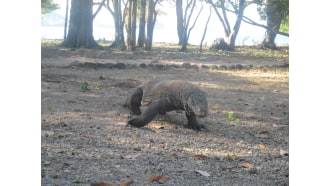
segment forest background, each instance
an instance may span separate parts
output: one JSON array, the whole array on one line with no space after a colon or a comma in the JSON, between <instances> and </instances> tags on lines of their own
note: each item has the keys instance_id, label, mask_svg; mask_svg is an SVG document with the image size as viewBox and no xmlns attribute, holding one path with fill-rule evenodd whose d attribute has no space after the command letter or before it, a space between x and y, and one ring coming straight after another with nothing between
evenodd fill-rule
<instances>
[{"instance_id":1,"label":"forest background","mask_svg":"<svg viewBox=\"0 0 330 186\"><path fill-rule=\"evenodd\" d=\"M176 20L175 3L172 1L162 1L158 6L158 8L161 12L156 21L153 41L158 43L177 44L178 40L176 24ZM41 39L63 39L63 33L65 22L66 0L54 0L53 2L59 5L59 9L53 11L42 15L41 22ZM102 7L93 21L93 35L95 40L104 40L113 41L115 36L114 28L115 26L111 13L107 9ZM240 46L244 45L255 46L261 43L265 36L265 28L254 26L248 23L242 22L236 45ZM189 43L195 45L199 45L210 10L207 8L207 4L203 3L204 7L194 28L191 32ZM213 10L213 14L210 19L204 41L207 45L211 45L215 38L224 37L220 22ZM252 4L246 8L244 15L261 24L266 25L266 21L262 20L257 10L257 4ZM277 35L275 41L277 46L289 46L289 39L287 36ZM197 11L200 7L202 3L197 1L197 7L193 16L197 16ZM235 16L231 14L228 14L230 22L234 22ZM97 12L98 6L93 6L93 12ZM69 2L69 11L71 6Z\"/></svg>"}]
</instances>

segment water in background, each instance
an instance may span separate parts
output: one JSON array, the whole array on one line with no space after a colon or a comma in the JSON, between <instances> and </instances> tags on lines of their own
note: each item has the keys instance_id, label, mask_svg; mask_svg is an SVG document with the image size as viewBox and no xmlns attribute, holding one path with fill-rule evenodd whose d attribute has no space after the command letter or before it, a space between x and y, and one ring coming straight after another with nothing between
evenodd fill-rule
<instances>
[{"instance_id":1,"label":"water in background","mask_svg":"<svg viewBox=\"0 0 330 186\"><path fill-rule=\"evenodd\" d=\"M264 29L257 29L253 31L248 35L243 35L239 33L236 42L236 46L245 45L252 46L260 44L264 38ZM155 28L153 38L153 42L167 43L174 44L178 43L178 38L176 33L176 29L159 29ZM64 35L64 27L56 26L41 26L41 38L46 39L63 39ZM95 40L104 40L113 41L115 33L113 27L95 27L94 25L93 31L93 35ZM197 29L192 30L189 40L189 44L198 45L200 44L203 32L203 29ZM211 45L214 39L221 37L222 33L213 29L214 30L208 30L205 37L203 44ZM277 46L287 46L289 42L289 38L278 34L275 41Z\"/></svg>"}]
</instances>

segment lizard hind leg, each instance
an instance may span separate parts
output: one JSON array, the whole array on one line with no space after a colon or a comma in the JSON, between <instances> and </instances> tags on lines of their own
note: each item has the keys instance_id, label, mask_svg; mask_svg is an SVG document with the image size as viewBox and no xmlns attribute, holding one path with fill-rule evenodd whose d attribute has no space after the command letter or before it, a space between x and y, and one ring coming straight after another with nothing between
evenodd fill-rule
<instances>
[{"instance_id":1,"label":"lizard hind leg","mask_svg":"<svg viewBox=\"0 0 330 186\"><path fill-rule=\"evenodd\" d=\"M129 120L128 123L130 125L137 127L142 127L148 124L157 114L161 114L166 113L167 110L172 107L172 104L166 99L159 99L159 100L152 102L149 106L140 116L136 116Z\"/></svg>"}]
</instances>

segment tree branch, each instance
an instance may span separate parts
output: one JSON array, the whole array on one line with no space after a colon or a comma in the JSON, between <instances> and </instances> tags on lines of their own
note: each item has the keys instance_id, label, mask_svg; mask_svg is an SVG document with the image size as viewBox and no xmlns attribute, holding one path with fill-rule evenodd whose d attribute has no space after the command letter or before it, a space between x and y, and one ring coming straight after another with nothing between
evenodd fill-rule
<instances>
[{"instance_id":1,"label":"tree branch","mask_svg":"<svg viewBox=\"0 0 330 186\"><path fill-rule=\"evenodd\" d=\"M190 33L191 31L194 27L200 15L203 8L203 4L201 8L202 9L200 9L198 14L195 19L193 24L189 29L187 37L187 41L189 39Z\"/></svg>"},{"instance_id":2,"label":"tree branch","mask_svg":"<svg viewBox=\"0 0 330 186\"><path fill-rule=\"evenodd\" d=\"M209 2L212 6L216 13L219 19L223 26L226 36L229 36L230 33L227 29L224 21L222 17L217 9L216 5L213 3L213 0L210 0Z\"/></svg>"},{"instance_id":3,"label":"tree branch","mask_svg":"<svg viewBox=\"0 0 330 186\"><path fill-rule=\"evenodd\" d=\"M111 8L109 2L109 0L107 0L107 2L105 6L104 4L105 8L112 14L113 17L115 14L114 12Z\"/></svg>"},{"instance_id":4,"label":"tree branch","mask_svg":"<svg viewBox=\"0 0 330 186\"><path fill-rule=\"evenodd\" d=\"M225 5L224 7L224 2L222 2L221 5L222 13L224 17L225 25L227 26L226 29L228 32L229 33L231 33L231 29L230 24L227 17L226 10ZM233 3L231 1L228 2ZM227 37L229 35L228 33Z\"/></svg>"},{"instance_id":5,"label":"tree branch","mask_svg":"<svg viewBox=\"0 0 330 186\"><path fill-rule=\"evenodd\" d=\"M242 21L251 25L258 26L266 29L267 30L271 30L275 33L281 35L289 37L289 33L288 33L277 31L272 28L268 27L265 25L260 24L256 22L245 16L244 15ZM236 12L232 10L226 8L226 11L236 14ZM247 5L253 4L251 3Z\"/></svg>"},{"instance_id":6,"label":"tree branch","mask_svg":"<svg viewBox=\"0 0 330 186\"><path fill-rule=\"evenodd\" d=\"M94 5L98 5L99 4L99 6L95 13L94 12L93 19L94 19L101 9L105 2L105 0L104 0L100 3L95 3Z\"/></svg>"},{"instance_id":7,"label":"tree branch","mask_svg":"<svg viewBox=\"0 0 330 186\"><path fill-rule=\"evenodd\" d=\"M258 26L266 29L267 30L272 30L274 33L289 37L289 33L285 33L283 32L277 31L269 27L268 27L265 25L260 24L245 16L244 15L242 20L246 23L256 26Z\"/></svg>"},{"instance_id":8,"label":"tree branch","mask_svg":"<svg viewBox=\"0 0 330 186\"><path fill-rule=\"evenodd\" d=\"M210 5L210 11L209 9L210 13L206 23L203 34L200 44L200 47L199 52L202 52L202 47L203 43L206 33L208 25L212 12L212 8Z\"/></svg>"}]
</instances>

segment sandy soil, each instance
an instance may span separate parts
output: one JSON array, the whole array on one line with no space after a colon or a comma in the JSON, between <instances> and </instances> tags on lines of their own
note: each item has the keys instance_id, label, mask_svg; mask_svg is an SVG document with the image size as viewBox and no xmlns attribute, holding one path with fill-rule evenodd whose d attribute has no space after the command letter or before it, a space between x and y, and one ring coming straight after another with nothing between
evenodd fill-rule
<instances>
[{"instance_id":1,"label":"sandy soil","mask_svg":"<svg viewBox=\"0 0 330 186\"><path fill-rule=\"evenodd\" d=\"M166 51L133 54L117 51L81 49L71 50L54 47L42 47L41 113L41 164L42 170L41 175L42 185L99 185L103 182L112 185L207 185L211 186L224 185L289 185L289 180L289 76L288 59L278 59L243 56L189 54ZM122 105L127 96L141 81L160 76L169 79L185 79L201 87L208 95L209 115L199 121L208 127L199 132L186 128L186 119L183 113L170 112L163 116L157 116L153 121L143 128L126 127L129 112Z\"/></svg>"}]
</instances>

